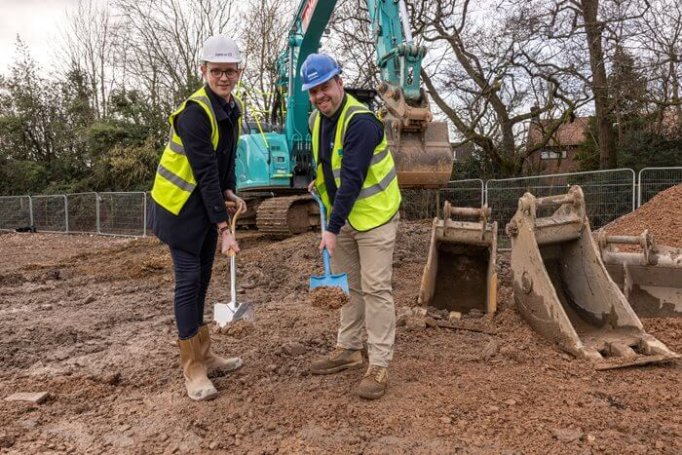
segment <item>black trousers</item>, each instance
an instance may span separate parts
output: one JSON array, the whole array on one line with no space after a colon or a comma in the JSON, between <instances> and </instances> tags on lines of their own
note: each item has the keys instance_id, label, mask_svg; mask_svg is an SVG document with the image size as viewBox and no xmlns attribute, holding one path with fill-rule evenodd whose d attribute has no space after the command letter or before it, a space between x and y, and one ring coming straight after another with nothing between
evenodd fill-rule
<instances>
[{"instance_id":1,"label":"black trousers","mask_svg":"<svg viewBox=\"0 0 682 455\"><path fill-rule=\"evenodd\" d=\"M203 323L204 306L206 294L210 281L217 243L218 232L210 228L203 242L199 255L193 254L183 250L171 247L170 251L174 266L175 278L175 285L174 308L177 327L180 340L194 337Z\"/></svg>"}]
</instances>

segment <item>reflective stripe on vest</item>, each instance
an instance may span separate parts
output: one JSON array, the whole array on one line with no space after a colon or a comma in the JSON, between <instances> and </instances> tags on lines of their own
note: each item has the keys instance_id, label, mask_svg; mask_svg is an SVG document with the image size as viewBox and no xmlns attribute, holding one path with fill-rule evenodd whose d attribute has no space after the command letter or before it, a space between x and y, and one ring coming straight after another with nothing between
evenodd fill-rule
<instances>
[{"instance_id":1,"label":"reflective stripe on vest","mask_svg":"<svg viewBox=\"0 0 682 455\"><path fill-rule=\"evenodd\" d=\"M392 155L387 145L385 134L380 144L375 148L368 172L359 195L355 202L347 220L352 227L359 231L366 231L382 225L389 221L398 210L401 200L396 171ZM343 158L343 143L346 130L353 116L362 113L371 113L366 106L347 93L347 100L338 120L333 146L331 153L332 171L337 188L341 187L341 165ZM314 110L309 119L312 135L312 146L314 158L317 163L317 169L316 188L330 216L332 209L331 203L327 191L321 164L318 158L321 121L319 112Z\"/></svg>"},{"instance_id":2,"label":"reflective stripe on vest","mask_svg":"<svg viewBox=\"0 0 682 455\"><path fill-rule=\"evenodd\" d=\"M170 128L168 141L158 166L151 194L152 198L161 206L173 214L178 215L180 211L189 198L197 183L186 155L183 143L174 126L175 118L183 112L189 101L196 102L208 116L211 127L211 141L214 151L218 149L219 135L217 120L205 87L203 85L178 107L169 117ZM240 112L238 120L239 130L237 134L241 134L241 116L243 112L241 100L233 95Z\"/></svg>"}]
</instances>

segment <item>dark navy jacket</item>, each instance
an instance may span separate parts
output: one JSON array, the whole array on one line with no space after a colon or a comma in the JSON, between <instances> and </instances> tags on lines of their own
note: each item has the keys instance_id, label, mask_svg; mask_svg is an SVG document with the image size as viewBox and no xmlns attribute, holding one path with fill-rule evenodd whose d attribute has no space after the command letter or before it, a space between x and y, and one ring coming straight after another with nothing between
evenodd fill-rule
<instances>
[{"instance_id":1,"label":"dark navy jacket","mask_svg":"<svg viewBox=\"0 0 682 455\"><path fill-rule=\"evenodd\" d=\"M181 249L194 254L199 254L207 232L219 222L229 220L224 204L224 191L228 189L236 191L236 175L235 171L236 147L238 140L238 118L240 114L238 104L232 99L229 103L215 95L207 85L206 90L217 119L219 134L218 149L214 150L211 141L211 131L210 120L202 108L194 102L188 102L183 112L175 118L175 128L183 143L185 151L197 183L196 187L177 216L167 211L153 201L150 216L150 225L154 233L159 239L173 248Z\"/></svg>"},{"instance_id":2,"label":"dark navy jacket","mask_svg":"<svg viewBox=\"0 0 682 455\"><path fill-rule=\"evenodd\" d=\"M373 114L357 114L351 119L343 140L343 156L341 168L341 187L337 189L333 176L331 164L331 156L338 120L347 100L346 94L336 114L329 118L321 114L319 151L318 157L322 166L326 188L332 205L332 210L327 230L337 235L344 225L361 190L369 169L375 148L380 144L384 136L383 126Z\"/></svg>"}]
</instances>

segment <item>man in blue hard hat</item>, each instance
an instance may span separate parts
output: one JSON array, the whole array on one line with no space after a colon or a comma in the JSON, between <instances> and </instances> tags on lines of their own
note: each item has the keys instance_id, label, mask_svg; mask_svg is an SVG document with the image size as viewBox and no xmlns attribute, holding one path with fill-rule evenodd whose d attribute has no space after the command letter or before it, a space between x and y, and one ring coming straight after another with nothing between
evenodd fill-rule
<instances>
[{"instance_id":1,"label":"man in blue hard hat","mask_svg":"<svg viewBox=\"0 0 682 455\"><path fill-rule=\"evenodd\" d=\"M395 334L395 311L391 285L393 255L399 216L398 212L401 200L393 157L388 147L382 123L366 106L344 91L340 65L327 54L310 54L301 67L302 89L308 91L310 101L314 108L309 120L314 158L317 165L317 175L308 190L317 190L326 208L328 229L323 233L320 249L327 248L330 254L333 273L348 273L350 296L349 302L341 310L336 348L328 355L314 362L311 366L312 374L329 374L362 367L363 326L367 333L369 367L357 388L358 396L373 400L384 395L388 381L388 366L392 359Z\"/></svg>"},{"instance_id":2,"label":"man in blue hard hat","mask_svg":"<svg viewBox=\"0 0 682 455\"><path fill-rule=\"evenodd\" d=\"M186 390L190 399L199 401L213 399L219 394L207 374L235 370L243 364L239 357L223 358L212 352L208 327L204 322L204 304L218 242L223 255L239 251L238 244L229 228L225 202L229 200L245 207L244 201L236 195L235 157L242 113L242 103L233 93L242 72L240 51L235 41L223 35L213 35L205 41L202 50L200 70L206 83L192 94L169 116L170 134L159 164L152 191L151 227L156 236L169 246L174 267L175 281L174 311L178 334L178 343Z\"/></svg>"}]
</instances>

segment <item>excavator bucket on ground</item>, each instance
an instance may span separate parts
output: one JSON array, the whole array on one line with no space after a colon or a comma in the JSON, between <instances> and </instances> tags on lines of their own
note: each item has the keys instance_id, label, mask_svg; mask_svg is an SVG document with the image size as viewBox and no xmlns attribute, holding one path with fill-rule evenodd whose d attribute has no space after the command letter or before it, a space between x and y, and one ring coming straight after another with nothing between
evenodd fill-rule
<instances>
[{"instance_id":1,"label":"excavator bucket on ground","mask_svg":"<svg viewBox=\"0 0 682 455\"><path fill-rule=\"evenodd\" d=\"M597 369L606 369L668 361L681 357L645 331L642 324L625 297L608 274L593 239L586 214L583 192L579 186L574 186L564 195L536 198L528 192L520 198L517 211L506 229L512 240L511 262L515 300L520 312L534 330L557 343L563 349L577 357L593 360ZM548 216L540 216L546 209L552 209Z\"/></svg>"},{"instance_id":2,"label":"excavator bucket on ground","mask_svg":"<svg viewBox=\"0 0 682 455\"><path fill-rule=\"evenodd\" d=\"M602 259L611 277L622 291L636 313L641 317L682 317L682 249L657 245L652 235L646 230L639 236L608 236L605 231L601 231L597 237ZM615 245L632 245L641 247L640 252L616 251Z\"/></svg>"},{"instance_id":3,"label":"excavator bucket on ground","mask_svg":"<svg viewBox=\"0 0 682 455\"><path fill-rule=\"evenodd\" d=\"M419 304L467 314L473 310L492 316L496 310L497 284L496 262L497 246L497 222L489 223L490 209L484 205L481 209L473 208L452 207L449 202L445 202L442 219L434 219L428 258L422 277L418 300ZM474 219L477 221L460 221L452 219L454 216L463 219Z\"/></svg>"}]
</instances>

